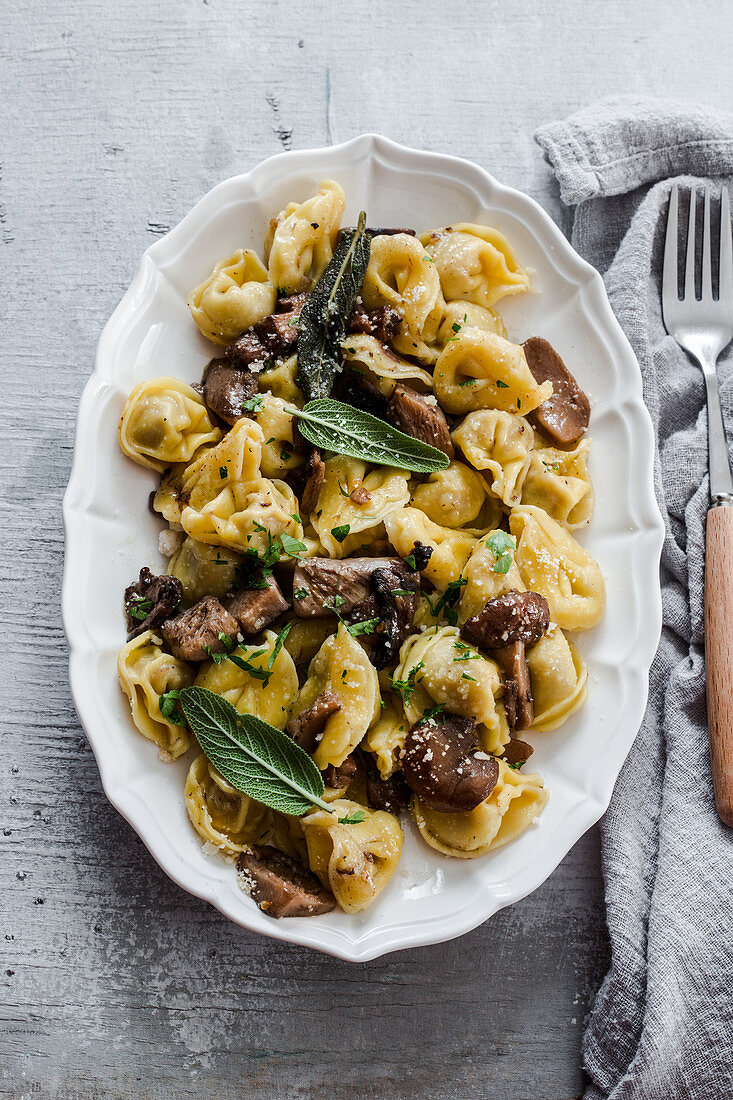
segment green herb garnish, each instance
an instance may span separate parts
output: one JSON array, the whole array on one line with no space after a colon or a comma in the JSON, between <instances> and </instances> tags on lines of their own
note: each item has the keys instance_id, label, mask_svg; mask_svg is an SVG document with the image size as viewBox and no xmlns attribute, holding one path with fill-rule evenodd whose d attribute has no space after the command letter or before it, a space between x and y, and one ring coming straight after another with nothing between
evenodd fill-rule
<instances>
[{"instance_id":1,"label":"green herb garnish","mask_svg":"<svg viewBox=\"0 0 733 1100\"><path fill-rule=\"evenodd\" d=\"M366 811L360 810L351 815L339 818L338 819L338 823L343 824L357 824L362 823L366 818Z\"/></svg>"},{"instance_id":2,"label":"green herb garnish","mask_svg":"<svg viewBox=\"0 0 733 1100\"><path fill-rule=\"evenodd\" d=\"M506 574L510 569L512 562L511 552L516 551L516 543L512 536L501 530L497 530L491 534L485 543L486 547L492 551L495 559L493 571L499 574Z\"/></svg>"},{"instance_id":3,"label":"green herb garnish","mask_svg":"<svg viewBox=\"0 0 733 1100\"><path fill-rule=\"evenodd\" d=\"M507 383L506 383L500 379L497 379L496 384L498 388L509 388Z\"/></svg>"},{"instance_id":4,"label":"green herb garnish","mask_svg":"<svg viewBox=\"0 0 733 1100\"><path fill-rule=\"evenodd\" d=\"M252 397L245 400L242 404L242 411L255 412L261 409L264 399L262 395L257 394Z\"/></svg>"},{"instance_id":5,"label":"green herb garnish","mask_svg":"<svg viewBox=\"0 0 733 1100\"><path fill-rule=\"evenodd\" d=\"M170 723L185 726L185 719L180 709L179 702L180 693L182 689L173 689L159 696L159 709L163 718Z\"/></svg>"}]
</instances>

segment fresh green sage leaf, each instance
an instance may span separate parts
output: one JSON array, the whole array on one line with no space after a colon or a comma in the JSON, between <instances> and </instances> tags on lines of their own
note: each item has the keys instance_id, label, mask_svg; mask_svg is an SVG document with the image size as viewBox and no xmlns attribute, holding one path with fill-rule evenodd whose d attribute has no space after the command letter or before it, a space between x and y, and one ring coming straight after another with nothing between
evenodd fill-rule
<instances>
[{"instance_id":1,"label":"fresh green sage leaf","mask_svg":"<svg viewBox=\"0 0 733 1100\"><path fill-rule=\"evenodd\" d=\"M180 689L179 700L188 723L206 756L225 779L237 789L267 806L282 813L302 816L315 804L328 812L332 812L321 796L325 788L322 775L309 755L284 733L251 714L240 714L226 699L204 688L193 686Z\"/></svg>"}]
</instances>

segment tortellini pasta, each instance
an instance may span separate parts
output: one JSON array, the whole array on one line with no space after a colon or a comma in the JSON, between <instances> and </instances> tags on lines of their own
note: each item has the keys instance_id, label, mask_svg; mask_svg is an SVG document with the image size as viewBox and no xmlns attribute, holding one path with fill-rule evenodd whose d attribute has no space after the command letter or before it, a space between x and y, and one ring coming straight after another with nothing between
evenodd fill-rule
<instances>
[{"instance_id":1,"label":"tortellini pasta","mask_svg":"<svg viewBox=\"0 0 733 1100\"><path fill-rule=\"evenodd\" d=\"M253 714L279 729L284 729L298 693L298 679L293 658L284 645L273 660L277 636L273 631L267 630L262 644L245 644L236 649L235 656L260 672L260 676L254 675L228 659L217 664L212 660L204 663L195 680L195 685L209 690L223 697L241 713ZM270 673L269 679L261 679L262 673Z\"/></svg>"},{"instance_id":2,"label":"tortellini pasta","mask_svg":"<svg viewBox=\"0 0 733 1100\"><path fill-rule=\"evenodd\" d=\"M290 629L284 641L284 647L289 651L297 667L311 661L328 637L336 632L338 621L335 616L324 616L326 617L308 619L294 618L289 621Z\"/></svg>"},{"instance_id":3,"label":"tortellini pasta","mask_svg":"<svg viewBox=\"0 0 733 1100\"><path fill-rule=\"evenodd\" d=\"M436 355L423 338L424 328L432 326L435 331L424 334L428 337L436 334L443 307L438 274L433 263L418 240L408 234L378 235L372 239L369 263L362 287L362 298L368 309L390 304L400 315L403 323L402 331L393 341L394 348L402 354L430 363L435 360Z\"/></svg>"},{"instance_id":4,"label":"tortellini pasta","mask_svg":"<svg viewBox=\"0 0 733 1100\"><path fill-rule=\"evenodd\" d=\"M312 811L301 820L307 844L310 867L317 874L323 885L331 889L340 907L347 913L359 912L372 903L388 884L398 866L404 838L403 831L396 817L384 811L365 810L359 803L344 799L339 799L331 803L332 814L322 810ZM343 819L358 818L354 823L343 823Z\"/></svg>"},{"instance_id":5,"label":"tortellini pasta","mask_svg":"<svg viewBox=\"0 0 733 1100\"><path fill-rule=\"evenodd\" d=\"M339 766L359 744L379 713L379 685L377 673L361 645L341 623L337 633L327 638L311 663L306 681L299 694L293 710L294 717L308 708L325 692L330 692L338 701L340 709L329 716L313 757L319 768L323 770L330 765Z\"/></svg>"},{"instance_id":6,"label":"tortellini pasta","mask_svg":"<svg viewBox=\"0 0 733 1100\"><path fill-rule=\"evenodd\" d=\"M259 375L259 385L260 391L269 393L301 409L305 403L305 397L297 381L298 375L298 357L294 355L284 360L280 360L271 365L266 365Z\"/></svg>"},{"instance_id":7,"label":"tortellini pasta","mask_svg":"<svg viewBox=\"0 0 733 1100\"><path fill-rule=\"evenodd\" d=\"M146 631L126 644L118 655L117 666L120 685L130 702L132 719L139 732L171 759L176 759L188 750L191 740L186 727L166 719L160 711L159 700L168 691L185 687L192 683L194 676L190 666L162 650L162 640L151 631Z\"/></svg>"},{"instance_id":8,"label":"tortellini pasta","mask_svg":"<svg viewBox=\"0 0 733 1100\"><path fill-rule=\"evenodd\" d=\"M484 409L469 413L452 434L452 439L475 469L486 472L491 489L506 505L511 506L520 502L525 478L529 469L533 445L533 430L523 417L491 409Z\"/></svg>"},{"instance_id":9,"label":"tortellini pasta","mask_svg":"<svg viewBox=\"0 0 733 1100\"><path fill-rule=\"evenodd\" d=\"M277 218L269 249L269 276L273 285L282 294L291 294L302 290L321 275L332 256L345 206L345 195L339 184L326 179L320 185L316 194L300 204L292 204Z\"/></svg>"},{"instance_id":10,"label":"tortellini pasta","mask_svg":"<svg viewBox=\"0 0 733 1100\"><path fill-rule=\"evenodd\" d=\"M424 840L434 849L446 855L461 858L475 858L518 838L539 816L547 802L548 795L540 775L512 770L505 762L500 760L498 781L490 796L472 811L465 813L440 813L421 804L417 798L413 798L411 806L414 820Z\"/></svg>"},{"instance_id":11,"label":"tortellini pasta","mask_svg":"<svg viewBox=\"0 0 733 1100\"><path fill-rule=\"evenodd\" d=\"M530 284L529 275L520 265L510 244L504 235L491 227L468 223L459 223L426 235L420 239L433 260L440 279L442 292L447 301L459 299L474 303L488 309L505 296L528 291Z\"/></svg>"},{"instance_id":12,"label":"tortellini pasta","mask_svg":"<svg viewBox=\"0 0 733 1100\"><path fill-rule=\"evenodd\" d=\"M487 602L512 590L525 591L525 586L514 558L514 549L503 540L501 553L497 553L489 540L492 532L485 538L481 538L477 543L467 563L463 574L467 584L462 589L458 610L458 617L461 624L481 611ZM508 556L509 562L504 561Z\"/></svg>"},{"instance_id":13,"label":"tortellini pasta","mask_svg":"<svg viewBox=\"0 0 733 1100\"><path fill-rule=\"evenodd\" d=\"M435 365L433 384L435 394L442 407L450 413L461 414L480 409L489 408L526 415L552 395L552 384L549 380L538 386L529 368L522 348L491 332L473 327L463 327L454 340L446 344Z\"/></svg>"},{"instance_id":14,"label":"tortellini pasta","mask_svg":"<svg viewBox=\"0 0 733 1100\"><path fill-rule=\"evenodd\" d=\"M172 377L162 376L139 384L133 388L124 406L119 425L119 441L123 453L140 465L161 472L173 464L189 462L199 447L207 443L217 443L221 438L221 431L213 426L204 402L192 387Z\"/></svg>"},{"instance_id":15,"label":"tortellini pasta","mask_svg":"<svg viewBox=\"0 0 733 1100\"><path fill-rule=\"evenodd\" d=\"M373 754L380 774L385 779L389 778L399 769L401 754L404 747L409 725L401 706L393 695L389 694L383 700L383 706L380 714L373 726L369 729L363 742L363 747Z\"/></svg>"},{"instance_id":16,"label":"tortellini pasta","mask_svg":"<svg viewBox=\"0 0 733 1100\"><path fill-rule=\"evenodd\" d=\"M224 855L233 856L242 851L248 844L259 841L264 828L267 812L266 808L229 784L216 770L203 753L192 762L187 776L184 793L188 816L193 826L202 839L212 845Z\"/></svg>"},{"instance_id":17,"label":"tortellini pasta","mask_svg":"<svg viewBox=\"0 0 733 1100\"><path fill-rule=\"evenodd\" d=\"M481 476L461 461L451 461L449 468L430 474L426 481L416 486L412 493L411 504L435 523L447 528L474 527L482 526L481 519L485 520L485 527L498 520L498 507L489 501L485 482Z\"/></svg>"},{"instance_id":18,"label":"tortellini pasta","mask_svg":"<svg viewBox=\"0 0 733 1100\"><path fill-rule=\"evenodd\" d=\"M192 291L188 303L195 323L204 336L219 345L225 345L273 312L277 296L276 287L269 281L267 270L253 251L246 249L236 252L218 262L207 279Z\"/></svg>"},{"instance_id":19,"label":"tortellini pasta","mask_svg":"<svg viewBox=\"0 0 733 1100\"><path fill-rule=\"evenodd\" d=\"M399 381L409 382L410 387L419 392L429 392L432 388L432 376L417 365L399 357L372 336L363 334L349 334L341 341L342 352L345 362L354 366L386 397L390 397Z\"/></svg>"},{"instance_id":20,"label":"tortellini pasta","mask_svg":"<svg viewBox=\"0 0 733 1100\"><path fill-rule=\"evenodd\" d=\"M408 472L384 467L367 472L367 464L359 459L339 456L327 460L324 479L319 494L316 511L311 518L312 525L323 546L332 558L342 558L354 552L360 545L368 543L370 538L391 514L402 509L409 499ZM368 496L364 503L356 503L349 495L360 486Z\"/></svg>"},{"instance_id":21,"label":"tortellini pasta","mask_svg":"<svg viewBox=\"0 0 733 1100\"><path fill-rule=\"evenodd\" d=\"M406 507L388 516L385 520L385 527L390 541L400 555L407 558L417 541L432 548L433 552L423 572L424 576L440 590L446 589L450 583L458 579L474 547L476 538L461 531L441 526L433 522L418 508Z\"/></svg>"},{"instance_id":22,"label":"tortellini pasta","mask_svg":"<svg viewBox=\"0 0 733 1100\"><path fill-rule=\"evenodd\" d=\"M506 338L507 334L502 318L495 310L486 308L467 301L450 301L444 304L442 317L436 333L436 344L443 345L454 340L463 327L475 327Z\"/></svg>"},{"instance_id":23,"label":"tortellini pasta","mask_svg":"<svg viewBox=\"0 0 733 1100\"><path fill-rule=\"evenodd\" d=\"M225 487L252 481L260 475L260 465L264 438L261 427L253 420L244 417L239 419L218 445L205 450L184 469L181 480L182 484L181 493L184 502L196 511L219 495Z\"/></svg>"},{"instance_id":24,"label":"tortellini pasta","mask_svg":"<svg viewBox=\"0 0 733 1100\"><path fill-rule=\"evenodd\" d=\"M182 512L182 523L185 531L197 540L211 544L225 546L245 553L250 548L262 552L266 551L269 542L274 536L287 534L299 541L302 534L302 525L296 520L298 501L291 487L284 480L257 478L249 482L236 484L231 488L226 488L214 499L197 510L188 506Z\"/></svg>"},{"instance_id":25,"label":"tortellini pasta","mask_svg":"<svg viewBox=\"0 0 733 1100\"><path fill-rule=\"evenodd\" d=\"M282 478L303 464L303 456L297 451L294 435L294 420L292 414L285 411L287 401L266 393L262 398L262 403L254 415L264 437L260 464L263 475L270 478Z\"/></svg>"},{"instance_id":26,"label":"tortellini pasta","mask_svg":"<svg viewBox=\"0 0 733 1100\"><path fill-rule=\"evenodd\" d=\"M539 506L559 523L571 530L586 526L590 521L594 505L594 495L592 483L587 469L590 441L584 437L570 451L551 447L542 447L533 451L522 492L522 503Z\"/></svg>"},{"instance_id":27,"label":"tortellini pasta","mask_svg":"<svg viewBox=\"0 0 733 1100\"><path fill-rule=\"evenodd\" d=\"M187 536L178 550L171 558L168 565L168 573L180 580L183 590L183 603L191 606L206 595L213 595L220 599L234 588L237 568L241 561L241 556L221 546L210 546Z\"/></svg>"},{"instance_id":28,"label":"tortellini pasta","mask_svg":"<svg viewBox=\"0 0 733 1100\"><path fill-rule=\"evenodd\" d=\"M578 650L564 635L559 627L555 626L527 651L527 659L534 702L534 713L533 730L545 732L557 728L584 703L587 696L587 667Z\"/></svg>"},{"instance_id":29,"label":"tortellini pasta","mask_svg":"<svg viewBox=\"0 0 733 1100\"><path fill-rule=\"evenodd\" d=\"M523 505L513 510L509 520L512 533L517 539L516 562L527 590L541 592L549 603L551 619L564 630L588 630L599 623L605 607L605 587L601 571L596 561L569 533L539 507Z\"/></svg>"}]
</instances>

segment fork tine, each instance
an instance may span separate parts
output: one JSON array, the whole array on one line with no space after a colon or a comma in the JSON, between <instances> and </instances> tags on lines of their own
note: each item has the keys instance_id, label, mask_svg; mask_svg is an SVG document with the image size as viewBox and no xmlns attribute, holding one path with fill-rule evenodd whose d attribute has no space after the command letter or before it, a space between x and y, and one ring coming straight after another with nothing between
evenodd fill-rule
<instances>
[{"instance_id":1,"label":"fork tine","mask_svg":"<svg viewBox=\"0 0 733 1100\"><path fill-rule=\"evenodd\" d=\"M663 313L666 327L669 328L673 322L673 311L679 300L678 249L678 215L679 187L675 184L670 193L664 250L662 282L662 297Z\"/></svg>"},{"instance_id":2,"label":"fork tine","mask_svg":"<svg viewBox=\"0 0 733 1100\"><path fill-rule=\"evenodd\" d=\"M726 303L729 308L733 305L733 243L731 234L730 205L728 191L724 185L721 197L720 250L719 271L719 300Z\"/></svg>"},{"instance_id":3,"label":"fork tine","mask_svg":"<svg viewBox=\"0 0 733 1100\"><path fill-rule=\"evenodd\" d=\"M712 301L712 246L710 216L710 190L707 185L704 189L704 212L702 246L702 268L701 297L703 301Z\"/></svg>"},{"instance_id":4,"label":"fork tine","mask_svg":"<svg viewBox=\"0 0 733 1100\"><path fill-rule=\"evenodd\" d=\"M694 187L690 190L690 200L688 224L687 245L684 291L684 299L695 300L695 265L696 258L695 254L696 238L696 191Z\"/></svg>"}]
</instances>

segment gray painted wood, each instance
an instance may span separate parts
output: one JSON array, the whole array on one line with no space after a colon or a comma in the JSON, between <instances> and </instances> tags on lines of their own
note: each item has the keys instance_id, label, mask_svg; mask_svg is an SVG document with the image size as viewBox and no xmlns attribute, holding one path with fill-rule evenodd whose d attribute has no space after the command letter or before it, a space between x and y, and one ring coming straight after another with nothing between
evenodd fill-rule
<instances>
[{"instance_id":1,"label":"gray painted wood","mask_svg":"<svg viewBox=\"0 0 733 1100\"><path fill-rule=\"evenodd\" d=\"M555 188L530 138L534 127L603 95L628 91L717 101L730 60L717 24L729 10L725 0L698 5L614 0L364 3L175 0L166 4L93 0L4 0L0 44L0 289L4 443L0 447L0 523L4 669L0 681L2 842L0 1012L0 1096L51 1100L326 1097L565 1100L581 1091L580 1046L583 1019L607 964L597 834L591 831L538 892L461 940L356 966L247 934L169 882L103 796L93 758L69 700L59 602L63 542L59 507L71 460L75 406L91 366L97 336L135 270L142 249L177 221L212 184L283 148L305 148L376 129L407 143L474 157L507 183L526 189L562 221Z\"/></svg>"}]
</instances>

